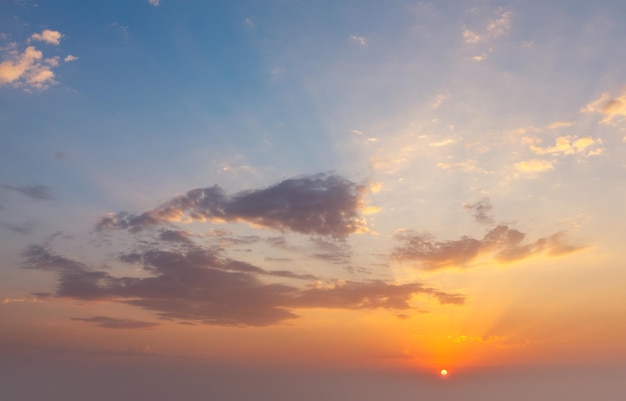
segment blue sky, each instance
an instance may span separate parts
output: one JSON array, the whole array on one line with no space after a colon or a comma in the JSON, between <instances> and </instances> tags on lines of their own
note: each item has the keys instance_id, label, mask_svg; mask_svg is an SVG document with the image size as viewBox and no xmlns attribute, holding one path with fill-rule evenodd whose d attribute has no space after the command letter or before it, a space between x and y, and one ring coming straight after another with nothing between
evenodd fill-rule
<instances>
[{"instance_id":1,"label":"blue sky","mask_svg":"<svg viewBox=\"0 0 626 401\"><path fill-rule=\"evenodd\" d=\"M447 366L452 372L491 367L620 364L626 354L621 338L626 333L623 258L626 140L625 5L618 1L508 1L215 1L144 0L93 2L0 1L0 323L12 329L0 337L0 351L41 349L47 353L85 352L85 360L122 353L158 359L169 369L167 358L199 357L211 364L254 365L270 357L283 364L305 367L353 367L431 372ZM220 346L207 347L208 338Z\"/></svg>"}]
</instances>

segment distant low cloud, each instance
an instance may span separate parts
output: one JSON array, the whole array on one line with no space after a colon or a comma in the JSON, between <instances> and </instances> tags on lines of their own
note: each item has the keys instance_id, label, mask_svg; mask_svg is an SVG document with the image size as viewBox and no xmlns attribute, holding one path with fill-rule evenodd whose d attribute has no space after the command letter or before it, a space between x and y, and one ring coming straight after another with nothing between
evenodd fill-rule
<instances>
[{"instance_id":1,"label":"distant low cloud","mask_svg":"<svg viewBox=\"0 0 626 401\"><path fill-rule=\"evenodd\" d=\"M599 124L608 125L615 125L619 122L623 121L626 117L626 90L624 90L620 96L613 96L608 93L603 93L599 98L582 108L580 112L589 112L600 113L603 117Z\"/></svg>"},{"instance_id":2,"label":"distant low cloud","mask_svg":"<svg viewBox=\"0 0 626 401\"><path fill-rule=\"evenodd\" d=\"M220 257L216 250L198 248L186 251L164 251L155 249L140 253L121 255L122 262L142 265L147 277L127 276L114 276L108 272L95 270L82 263L57 254L43 246L33 245L24 252L25 261L23 267L56 273L59 278L55 296L83 300L105 300L124 303L152 311L163 318L214 325L237 326L264 326L276 324L297 317L294 311L300 308L332 308L356 310L375 309L409 310L412 297L419 295L435 298L442 304L462 304L465 298L459 294L445 292L416 283L399 285L376 281L359 282L339 280L325 284L310 275L298 275L289 271L268 271L245 262ZM97 316L92 318L73 318L109 328L142 328L153 327L149 323L123 320ZM267 282L264 278L309 280L312 284L302 287L275 282Z\"/></svg>"},{"instance_id":3,"label":"distant low cloud","mask_svg":"<svg viewBox=\"0 0 626 401\"><path fill-rule=\"evenodd\" d=\"M160 325L157 323L134 320L113 318L104 316L96 316L88 318L82 318L72 317L71 320L77 321L81 321L91 323L98 327L104 328L115 329L152 329Z\"/></svg>"},{"instance_id":4,"label":"distant low cloud","mask_svg":"<svg viewBox=\"0 0 626 401\"><path fill-rule=\"evenodd\" d=\"M392 260L404 262L418 262L424 269L431 270L452 267L466 267L480 256L491 256L495 262L509 263L521 260L536 255L545 254L551 256L563 255L585 248L567 243L564 233L559 232L532 242L524 244L526 234L512 228L505 224L500 224L487 231L483 238L479 239L464 236L457 240L438 241L431 235L419 233L411 230L404 230L397 233L394 238L401 243L391 254ZM488 199L484 199L479 202L465 207L475 212L474 216L478 222L487 223L493 219L485 214L492 209Z\"/></svg>"},{"instance_id":5,"label":"distant low cloud","mask_svg":"<svg viewBox=\"0 0 626 401\"><path fill-rule=\"evenodd\" d=\"M265 189L243 191L229 196L218 186L191 190L187 194L174 198L157 208L138 215L123 213L114 213L102 218L95 229L99 230L126 229L135 232L173 222L180 222L187 218L193 221L231 222L241 221L275 230L344 238L354 233L368 232L366 222L361 213L365 206L362 198L366 190L365 186L356 184L339 176L322 174L288 179Z\"/></svg>"},{"instance_id":6,"label":"distant low cloud","mask_svg":"<svg viewBox=\"0 0 626 401\"><path fill-rule=\"evenodd\" d=\"M20 186L5 185L3 188L16 192L35 200L48 200L53 199L50 188L46 186L42 185Z\"/></svg>"}]
</instances>

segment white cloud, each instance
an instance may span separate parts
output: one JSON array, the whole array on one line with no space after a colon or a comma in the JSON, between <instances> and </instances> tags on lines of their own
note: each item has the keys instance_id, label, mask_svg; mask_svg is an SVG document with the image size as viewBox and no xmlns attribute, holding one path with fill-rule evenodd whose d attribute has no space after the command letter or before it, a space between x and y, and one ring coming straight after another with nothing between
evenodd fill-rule
<instances>
[{"instance_id":1,"label":"white cloud","mask_svg":"<svg viewBox=\"0 0 626 401\"><path fill-rule=\"evenodd\" d=\"M69 55L64 58L64 62L70 62L75 61L79 59L80 58L72 55Z\"/></svg>"},{"instance_id":2,"label":"white cloud","mask_svg":"<svg viewBox=\"0 0 626 401\"><path fill-rule=\"evenodd\" d=\"M148 0L149 4L150 4L155 7L160 5L160 0Z\"/></svg>"},{"instance_id":3,"label":"white cloud","mask_svg":"<svg viewBox=\"0 0 626 401\"><path fill-rule=\"evenodd\" d=\"M367 45L367 41L365 37L352 35L350 36L350 40L357 42L358 44L362 46L366 46Z\"/></svg>"},{"instance_id":4,"label":"white cloud","mask_svg":"<svg viewBox=\"0 0 626 401\"><path fill-rule=\"evenodd\" d=\"M30 40L42 41L51 44L55 45L59 45L61 40L63 36L59 31L55 31L46 29L39 33L35 33L31 35Z\"/></svg>"}]
</instances>

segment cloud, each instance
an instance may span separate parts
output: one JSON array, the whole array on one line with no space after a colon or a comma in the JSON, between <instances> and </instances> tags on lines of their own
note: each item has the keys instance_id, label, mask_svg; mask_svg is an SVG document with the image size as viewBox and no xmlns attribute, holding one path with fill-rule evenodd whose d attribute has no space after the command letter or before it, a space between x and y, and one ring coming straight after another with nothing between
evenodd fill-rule
<instances>
[{"instance_id":1,"label":"cloud","mask_svg":"<svg viewBox=\"0 0 626 401\"><path fill-rule=\"evenodd\" d=\"M140 253L122 255L121 260L142 266L146 276L114 276L108 272L93 270L83 263L58 255L46 247L33 245L24 252L25 261L22 267L57 273L58 283L55 296L83 300L106 300L136 306L153 312L161 318L214 325L237 326L267 326L298 317L293 310L301 308L378 309L405 310L411 308L410 301L416 295L433 297L443 304L461 304L465 301L463 295L444 292L416 283L399 285L376 281L361 282L347 281L335 281L325 286L316 281L311 285L302 287L266 281L271 278L291 278L317 280L313 276L296 274L288 271L268 271L245 262L220 257L217 250L196 248L184 251L167 251L153 249ZM137 323L102 317L74 319L95 323L103 327L127 328Z\"/></svg>"},{"instance_id":2,"label":"cloud","mask_svg":"<svg viewBox=\"0 0 626 401\"><path fill-rule=\"evenodd\" d=\"M46 29L39 33L35 33L31 35L30 40L46 42L46 43L54 45L59 45L63 35L58 31Z\"/></svg>"},{"instance_id":3,"label":"cloud","mask_svg":"<svg viewBox=\"0 0 626 401\"><path fill-rule=\"evenodd\" d=\"M24 297L16 298L6 297L2 299L2 304L21 303L38 303L42 302L40 298L36 297L32 297L28 298Z\"/></svg>"},{"instance_id":4,"label":"cloud","mask_svg":"<svg viewBox=\"0 0 626 401\"><path fill-rule=\"evenodd\" d=\"M475 211L473 215L476 221L481 224L488 224L490 225L494 223L493 217L488 215L488 212L494 209L490 202L489 198L484 198L479 201L473 204L464 204L463 209Z\"/></svg>"},{"instance_id":5,"label":"cloud","mask_svg":"<svg viewBox=\"0 0 626 401\"><path fill-rule=\"evenodd\" d=\"M70 320L87 322L92 323L97 327L114 329L150 329L159 326L158 323L124 319L120 319L102 316L96 316L88 318L82 318L72 317Z\"/></svg>"},{"instance_id":6,"label":"cloud","mask_svg":"<svg viewBox=\"0 0 626 401\"><path fill-rule=\"evenodd\" d=\"M417 233L413 231L401 231L393 237L402 243L392 252L392 259L398 261L418 261L426 270L432 270L450 267L466 267L480 256L489 255L497 262L506 263L518 261L534 255L545 254L552 256L562 255L583 249L583 247L566 244L564 233L557 233L528 244L521 244L527 235L504 224L500 224L488 231L481 240L465 236L457 240L437 241L430 235Z\"/></svg>"},{"instance_id":7,"label":"cloud","mask_svg":"<svg viewBox=\"0 0 626 401\"><path fill-rule=\"evenodd\" d=\"M582 108L580 112L593 112L602 114L604 117L600 122L600 124L607 125L615 125L626 117L626 89L621 95L616 97L612 96L608 93L603 93L599 98Z\"/></svg>"},{"instance_id":8,"label":"cloud","mask_svg":"<svg viewBox=\"0 0 626 401\"><path fill-rule=\"evenodd\" d=\"M176 242L186 244L192 244L193 242L191 238L192 234L188 231L174 230L164 230L160 233L159 240L167 242Z\"/></svg>"},{"instance_id":9,"label":"cloud","mask_svg":"<svg viewBox=\"0 0 626 401\"><path fill-rule=\"evenodd\" d=\"M365 37L352 35L350 36L350 40L351 40L357 43L362 46L366 46L367 45L367 41Z\"/></svg>"},{"instance_id":10,"label":"cloud","mask_svg":"<svg viewBox=\"0 0 626 401\"><path fill-rule=\"evenodd\" d=\"M56 83L52 69L58 65L57 58L43 59L43 53L31 45L25 49L23 53L13 50L8 52L8 59L0 63L0 85L8 84L12 84L17 87L23 87L44 90Z\"/></svg>"},{"instance_id":11,"label":"cloud","mask_svg":"<svg viewBox=\"0 0 626 401\"><path fill-rule=\"evenodd\" d=\"M361 215L361 211L365 206L362 198L367 188L335 175L319 174L288 179L265 189L244 191L229 196L218 186L191 190L187 194L174 198L157 208L138 215L134 215L122 212L109 215L100 220L96 227L98 231L117 229L127 229L132 232L173 222L180 222L186 219L193 221L230 222L242 221L254 225L277 230L344 238L354 233L368 232L365 219Z\"/></svg>"},{"instance_id":12,"label":"cloud","mask_svg":"<svg viewBox=\"0 0 626 401\"><path fill-rule=\"evenodd\" d=\"M533 175L533 174L543 172L554 168L553 164L549 161L538 159L533 159L525 161L519 162L515 164L515 167L518 172Z\"/></svg>"},{"instance_id":13,"label":"cloud","mask_svg":"<svg viewBox=\"0 0 626 401\"><path fill-rule=\"evenodd\" d=\"M160 5L160 0L148 0L148 3L151 4L151 5L156 7Z\"/></svg>"},{"instance_id":14,"label":"cloud","mask_svg":"<svg viewBox=\"0 0 626 401\"><path fill-rule=\"evenodd\" d=\"M79 59L80 58L72 55L68 55L63 59L65 63L75 61Z\"/></svg>"},{"instance_id":15,"label":"cloud","mask_svg":"<svg viewBox=\"0 0 626 401\"><path fill-rule=\"evenodd\" d=\"M541 139L532 137L523 138L529 145L531 150L538 155L553 154L570 155L579 153L583 153L587 150L590 150L587 153L588 157L595 154L591 154L596 152L601 148L593 149L589 149L591 147L602 143L601 139L594 139L591 137L584 137L580 138L568 136L560 136L556 138L554 146L546 147L537 146L541 143Z\"/></svg>"},{"instance_id":16,"label":"cloud","mask_svg":"<svg viewBox=\"0 0 626 401\"><path fill-rule=\"evenodd\" d=\"M479 34L469 29L465 29L461 32L465 43L472 44L483 42L490 39L494 39L507 34L510 30L512 13L507 11L503 12L498 12L498 17L494 19L489 20L485 28L483 33Z\"/></svg>"},{"instance_id":17,"label":"cloud","mask_svg":"<svg viewBox=\"0 0 626 401\"><path fill-rule=\"evenodd\" d=\"M53 199L50 188L46 186L42 185L20 186L6 185L2 187L19 193L32 199L37 200L49 200Z\"/></svg>"}]
</instances>

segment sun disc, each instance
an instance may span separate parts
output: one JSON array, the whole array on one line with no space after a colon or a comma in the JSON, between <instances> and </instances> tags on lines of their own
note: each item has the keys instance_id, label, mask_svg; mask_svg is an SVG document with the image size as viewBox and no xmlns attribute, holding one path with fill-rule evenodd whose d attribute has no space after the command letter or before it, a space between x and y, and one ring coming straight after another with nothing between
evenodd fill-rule
<instances>
[{"instance_id":1,"label":"sun disc","mask_svg":"<svg viewBox=\"0 0 626 401\"><path fill-rule=\"evenodd\" d=\"M446 369L442 369L440 372L440 375L445 377L446 376L448 375L448 371Z\"/></svg>"}]
</instances>

